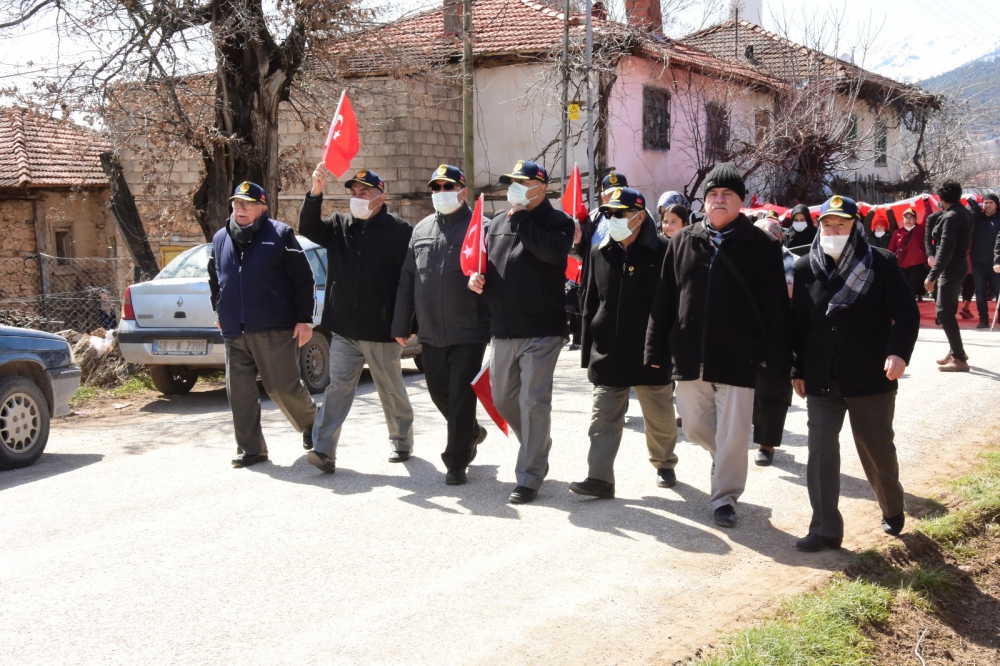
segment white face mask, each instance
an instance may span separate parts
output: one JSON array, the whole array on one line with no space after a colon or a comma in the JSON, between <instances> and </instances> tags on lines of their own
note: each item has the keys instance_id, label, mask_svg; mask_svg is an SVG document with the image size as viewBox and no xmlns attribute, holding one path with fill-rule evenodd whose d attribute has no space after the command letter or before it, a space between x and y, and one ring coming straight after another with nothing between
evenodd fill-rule
<instances>
[{"instance_id":1,"label":"white face mask","mask_svg":"<svg viewBox=\"0 0 1000 666\"><path fill-rule=\"evenodd\" d=\"M820 238L820 244L825 254L829 255L835 260L839 258L845 247L850 235L842 235L832 236L822 235Z\"/></svg>"},{"instance_id":2,"label":"white face mask","mask_svg":"<svg viewBox=\"0 0 1000 666\"><path fill-rule=\"evenodd\" d=\"M791 226L795 231L800 232L805 230L807 226L807 221L794 221Z\"/></svg>"},{"instance_id":3,"label":"white face mask","mask_svg":"<svg viewBox=\"0 0 1000 666\"><path fill-rule=\"evenodd\" d=\"M507 201L513 205L527 206L529 202L527 195L529 188L520 183L512 182L509 186L507 192Z\"/></svg>"},{"instance_id":4,"label":"white face mask","mask_svg":"<svg viewBox=\"0 0 1000 666\"><path fill-rule=\"evenodd\" d=\"M629 226L632 221L637 217L638 213L636 213L628 218L615 218L613 217L609 219L609 234L613 240L620 242L626 239L633 233Z\"/></svg>"},{"instance_id":5,"label":"white face mask","mask_svg":"<svg viewBox=\"0 0 1000 666\"><path fill-rule=\"evenodd\" d=\"M878 238L884 237L886 235L886 231L882 230L875 230L874 235Z\"/></svg>"},{"instance_id":6,"label":"white face mask","mask_svg":"<svg viewBox=\"0 0 1000 666\"><path fill-rule=\"evenodd\" d=\"M456 211L462 205L458 198L458 192L454 191L432 192L432 202L436 211L442 214L446 215Z\"/></svg>"},{"instance_id":7,"label":"white face mask","mask_svg":"<svg viewBox=\"0 0 1000 666\"><path fill-rule=\"evenodd\" d=\"M913 224L905 224L904 222L904 229L908 231L910 231L916 226Z\"/></svg>"},{"instance_id":8,"label":"white face mask","mask_svg":"<svg viewBox=\"0 0 1000 666\"><path fill-rule=\"evenodd\" d=\"M353 197L350 200L350 209L353 216L359 219L366 220L375 212L369 208L370 200Z\"/></svg>"}]
</instances>

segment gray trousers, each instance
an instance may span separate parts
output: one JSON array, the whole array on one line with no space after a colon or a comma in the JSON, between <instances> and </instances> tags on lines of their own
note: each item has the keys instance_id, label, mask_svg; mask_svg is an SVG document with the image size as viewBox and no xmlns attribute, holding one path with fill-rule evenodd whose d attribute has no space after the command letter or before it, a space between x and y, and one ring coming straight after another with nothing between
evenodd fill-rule
<instances>
[{"instance_id":1,"label":"gray trousers","mask_svg":"<svg viewBox=\"0 0 1000 666\"><path fill-rule=\"evenodd\" d=\"M403 348L396 342L387 343L353 340L334 334L330 344L330 380L314 429L314 450L334 458L344 422L349 414L364 365L367 363L383 409L389 434L390 449L397 451L413 451L413 410L403 381L400 359Z\"/></svg>"},{"instance_id":2,"label":"gray trousers","mask_svg":"<svg viewBox=\"0 0 1000 666\"><path fill-rule=\"evenodd\" d=\"M595 385L593 392L593 406L589 431L590 443L588 458L589 471L588 477L614 484L615 480L613 466L622 438L630 388ZM677 428L673 405L673 384L653 386L634 386L644 421L646 441L650 461L656 469L674 469L679 458L674 452L677 439Z\"/></svg>"},{"instance_id":3,"label":"gray trousers","mask_svg":"<svg viewBox=\"0 0 1000 666\"><path fill-rule=\"evenodd\" d=\"M865 474L873 490L884 517L893 517L904 511L904 493L898 477L898 466L892 426L896 392L856 398L842 398L836 382L831 381L830 389L825 396L807 395L808 439L807 484L813 515L808 532L836 539L843 539L843 520L838 508L840 489L840 454L839 435L843 426L845 413L849 416L852 431Z\"/></svg>"},{"instance_id":4,"label":"gray trousers","mask_svg":"<svg viewBox=\"0 0 1000 666\"><path fill-rule=\"evenodd\" d=\"M755 389L721 384L713 384L700 380L677 382L677 411L682 419L684 432L690 440L700 445L711 453L715 465L711 485L710 507L714 510L728 504L734 507L745 488L748 471L748 455Z\"/></svg>"},{"instance_id":5,"label":"gray trousers","mask_svg":"<svg viewBox=\"0 0 1000 666\"><path fill-rule=\"evenodd\" d=\"M257 382L258 373L267 394L298 432L311 427L316 418L317 407L300 378L299 349L291 330L275 330L242 334L236 338L225 338L227 395L231 406L238 452L253 455L268 452L262 431L260 400Z\"/></svg>"},{"instance_id":6,"label":"gray trousers","mask_svg":"<svg viewBox=\"0 0 1000 666\"><path fill-rule=\"evenodd\" d=\"M536 490L540 488L548 470L548 456L551 446L551 401L554 371L562 344L561 336L535 338L493 339L491 345L490 370L492 396L497 410L517 436L520 444L515 471L518 485Z\"/></svg>"}]
</instances>

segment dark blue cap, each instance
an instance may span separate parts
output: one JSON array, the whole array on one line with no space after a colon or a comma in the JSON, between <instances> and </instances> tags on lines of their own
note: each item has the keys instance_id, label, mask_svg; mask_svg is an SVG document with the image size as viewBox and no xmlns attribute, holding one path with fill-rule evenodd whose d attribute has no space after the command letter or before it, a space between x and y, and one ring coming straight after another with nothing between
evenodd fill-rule
<instances>
[{"instance_id":1,"label":"dark blue cap","mask_svg":"<svg viewBox=\"0 0 1000 666\"><path fill-rule=\"evenodd\" d=\"M600 206L601 210L613 211L620 210L644 210L646 202L643 194L636 189L625 187L612 189L609 202Z\"/></svg>"},{"instance_id":2,"label":"dark blue cap","mask_svg":"<svg viewBox=\"0 0 1000 666\"><path fill-rule=\"evenodd\" d=\"M384 193L385 187L383 180L373 170L364 169L357 172L353 178L345 182L345 187L350 188L353 183L357 183L378 189Z\"/></svg>"},{"instance_id":3,"label":"dark blue cap","mask_svg":"<svg viewBox=\"0 0 1000 666\"><path fill-rule=\"evenodd\" d=\"M534 180L546 184L549 182L546 170L541 166L532 161L526 160L519 160L515 166L512 172L499 177L500 184L508 184L512 181Z\"/></svg>"},{"instance_id":4,"label":"dark blue cap","mask_svg":"<svg viewBox=\"0 0 1000 666\"><path fill-rule=\"evenodd\" d=\"M466 187L466 178L460 169L452 165L442 164L436 169L429 182L429 185L435 181L443 181L461 185L462 187Z\"/></svg>"},{"instance_id":5,"label":"dark blue cap","mask_svg":"<svg viewBox=\"0 0 1000 666\"><path fill-rule=\"evenodd\" d=\"M835 195L822 204L819 217L821 218L828 215L836 216L849 219L856 219L858 212L857 204L854 200L846 197Z\"/></svg>"},{"instance_id":6,"label":"dark blue cap","mask_svg":"<svg viewBox=\"0 0 1000 666\"><path fill-rule=\"evenodd\" d=\"M601 184L602 192L615 187L628 187L628 182L626 177L622 174L614 172L611 172L602 179Z\"/></svg>"},{"instance_id":7,"label":"dark blue cap","mask_svg":"<svg viewBox=\"0 0 1000 666\"><path fill-rule=\"evenodd\" d=\"M234 194L229 201L238 200L266 204L266 195L264 190L261 186L249 181L244 181L234 189Z\"/></svg>"}]
</instances>

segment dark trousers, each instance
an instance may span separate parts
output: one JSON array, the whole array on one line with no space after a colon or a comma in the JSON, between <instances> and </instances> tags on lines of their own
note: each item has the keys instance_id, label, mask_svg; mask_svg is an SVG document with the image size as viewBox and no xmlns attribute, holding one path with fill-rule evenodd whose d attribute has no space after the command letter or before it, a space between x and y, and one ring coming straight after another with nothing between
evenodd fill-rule
<instances>
[{"instance_id":1,"label":"dark trousers","mask_svg":"<svg viewBox=\"0 0 1000 666\"><path fill-rule=\"evenodd\" d=\"M226 387L233 417L238 452L253 455L268 452L262 431L260 400L257 380L258 374L268 395L297 431L311 427L316 418L317 407L301 379L298 346L290 330L277 330L241 334L238 338L225 338L226 364Z\"/></svg>"},{"instance_id":2,"label":"dark trousers","mask_svg":"<svg viewBox=\"0 0 1000 666\"><path fill-rule=\"evenodd\" d=\"M787 412L792 400L792 389L790 377L776 377L764 368L759 368L754 393L753 416L753 443L764 447L778 447L781 443Z\"/></svg>"},{"instance_id":3,"label":"dark trousers","mask_svg":"<svg viewBox=\"0 0 1000 666\"><path fill-rule=\"evenodd\" d=\"M952 356L961 360L967 360L956 315L958 308L958 302L967 270L963 269L952 274L946 272L941 275L937 283L937 293L936 310L938 319L948 339Z\"/></svg>"},{"instance_id":4,"label":"dark trousers","mask_svg":"<svg viewBox=\"0 0 1000 666\"><path fill-rule=\"evenodd\" d=\"M974 284L975 294L980 322L989 322L989 303L991 299L988 292L992 289L992 298L996 299L1000 291L1000 274L994 272L992 264L973 264L972 276Z\"/></svg>"},{"instance_id":5,"label":"dark trousers","mask_svg":"<svg viewBox=\"0 0 1000 666\"><path fill-rule=\"evenodd\" d=\"M476 455L472 445L481 429L477 422L476 413L477 398L471 386L472 381L481 369L486 347L485 342L438 347L422 344L422 354L425 378L430 397L447 421L447 444L441 458L448 469L465 469Z\"/></svg>"},{"instance_id":6,"label":"dark trousers","mask_svg":"<svg viewBox=\"0 0 1000 666\"><path fill-rule=\"evenodd\" d=\"M926 291L924 287L924 282L929 271L929 267L926 264L907 267L902 269L905 279L916 297L922 298Z\"/></svg>"},{"instance_id":7,"label":"dark trousers","mask_svg":"<svg viewBox=\"0 0 1000 666\"><path fill-rule=\"evenodd\" d=\"M852 431L865 474L873 490L884 517L893 517L904 511L904 493L898 477L898 465L892 427L896 392L856 398L842 398L837 382L831 381L830 390L823 396L807 395L808 438L807 485L813 514L809 532L838 540L843 538L843 520L838 508L840 489L840 456L839 435L843 426L845 413L849 416Z\"/></svg>"}]
</instances>

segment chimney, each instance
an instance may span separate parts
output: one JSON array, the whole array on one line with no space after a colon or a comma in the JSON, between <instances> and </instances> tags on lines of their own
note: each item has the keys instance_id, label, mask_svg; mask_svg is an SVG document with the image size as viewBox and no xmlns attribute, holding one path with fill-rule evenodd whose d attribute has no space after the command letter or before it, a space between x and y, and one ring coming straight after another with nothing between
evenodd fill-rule
<instances>
[{"instance_id":1,"label":"chimney","mask_svg":"<svg viewBox=\"0 0 1000 666\"><path fill-rule=\"evenodd\" d=\"M662 16L660 6L660 0L626 0L625 4L626 8L627 23L631 27L638 28L651 33L662 33Z\"/></svg>"},{"instance_id":2,"label":"chimney","mask_svg":"<svg viewBox=\"0 0 1000 666\"><path fill-rule=\"evenodd\" d=\"M443 35L446 37L460 37L463 33L463 4L462 0L443 0Z\"/></svg>"}]
</instances>

